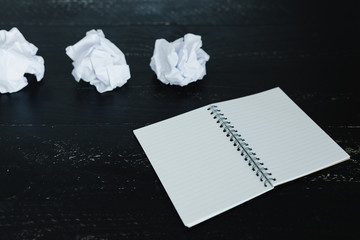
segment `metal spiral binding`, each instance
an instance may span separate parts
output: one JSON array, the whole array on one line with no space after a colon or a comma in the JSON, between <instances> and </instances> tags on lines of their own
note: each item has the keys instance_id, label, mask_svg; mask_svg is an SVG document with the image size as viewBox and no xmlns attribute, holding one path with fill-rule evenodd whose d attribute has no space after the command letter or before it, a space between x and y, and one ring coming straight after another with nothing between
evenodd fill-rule
<instances>
[{"instance_id":1,"label":"metal spiral binding","mask_svg":"<svg viewBox=\"0 0 360 240\"><path fill-rule=\"evenodd\" d=\"M244 160L248 162L248 164L256 174L258 176L260 176L260 182L264 182L264 186L267 187L267 183L273 187L272 181L276 181L276 179L270 176L272 175L267 168L263 167L264 164L259 160L261 159L255 156L256 155L241 136L234 128L231 124L227 119L215 105L211 105L207 110L209 110L211 115L215 115L212 117L220 124L220 128L223 128L223 132L225 132L227 137L229 137L231 142L235 142L233 144L244 158Z\"/></svg>"}]
</instances>

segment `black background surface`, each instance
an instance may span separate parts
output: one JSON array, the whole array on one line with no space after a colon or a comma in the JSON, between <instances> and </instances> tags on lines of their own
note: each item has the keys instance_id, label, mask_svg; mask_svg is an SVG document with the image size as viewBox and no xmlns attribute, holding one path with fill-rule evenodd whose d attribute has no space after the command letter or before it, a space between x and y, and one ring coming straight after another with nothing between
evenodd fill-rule
<instances>
[{"instance_id":1,"label":"black background surface","mask_svg":"<svg viewBox=\"0 0 360 240\"><path fill-rule=\"evenodd\" d=\"M0 239L259 239L355 239L359 239L360 189L360 103L358 83L360 79L360 1L313 1L259 0L227 1L205 0L193 1L157 0L54 1L17 0L0 0L0 29L19 28L27 40L39 47L38 54L44 57L46 69L44 78L39 84L30 79L31 84L18 93L0 95ZM133 134L132 130L210 103L239 97L276 87L280 87L321 127L343 148L351 155L351 160L283 185L265 194L190 229L184 227L153 169ZM65 47L79 41L89 29L102 29L107 37L125 53L132 76L126 85L111 92L100 94L91 86L85 83L76 83L71 74L72 68L71 61L65 54ZM203 49L210 55L206 78L185 87L167 86L158 81L149 66L155 39L162 38L172 41L189 32L202 35Z\"/></svg>"}]
</instances>

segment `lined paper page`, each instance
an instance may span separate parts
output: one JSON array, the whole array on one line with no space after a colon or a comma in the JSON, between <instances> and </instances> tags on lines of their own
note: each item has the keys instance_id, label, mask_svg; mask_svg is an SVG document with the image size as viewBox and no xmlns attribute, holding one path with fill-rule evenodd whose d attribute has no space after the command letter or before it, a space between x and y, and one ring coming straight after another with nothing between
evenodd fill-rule
<instances>
[{"instance_id":1,"label":"lined paper page","mask_svg":"<svg viewBox=\"0 0 360 240\"><path fill-rule=\"evenodd\" d=\"M245 97L216 104L238 131L261 160L277 180L275 182L275 186L327 167L345 160L349 159L349 155L344 151L318 126L279 88Z\"/></svg>"},{"instance_id":2,"label":"lined paper page","mask_svg":"<svg viewBox=\"0 0 360 240\"><path fill-rule=\"evenodd\" d=\"M134 131L135 134L144 150L183 222L186 226L190 227L272 189L263 185L237 151L212 117L206 107L198 109L178 116Z\"/></svg>"}]
</instances>

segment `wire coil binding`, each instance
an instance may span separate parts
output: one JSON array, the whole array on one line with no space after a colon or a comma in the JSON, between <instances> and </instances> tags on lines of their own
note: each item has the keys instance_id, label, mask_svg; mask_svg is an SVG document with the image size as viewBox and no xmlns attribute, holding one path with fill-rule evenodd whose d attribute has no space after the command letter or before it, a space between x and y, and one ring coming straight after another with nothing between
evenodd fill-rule
<instances>
[{"instance_id":1,"label":"wire coil binding","mask_svg":"<svg viewBox=\"0 0 360 240\"><path fill-rule=\"evenodd\" d=\"M213 115L213 118L216 119L218 124L220 124L220 128L223 128L223 131L237 149L240 152L241 156L244 156L244 160L247 161L249 166L251 166L252 171L254 171L256 175L260 177L260 181L263 182L265 187L269 185L273 187L272 182L277 180L275 178L271 177L272 173L268 172L268 169L263 166L263 162L261 162L259 157L256 157L256 153L252 151L252 150L245 141L237 131L231 124L227 119L221 112L216 105L212 105L206 110L210 111L210 114Z\"/></svg>"}]
</instances>

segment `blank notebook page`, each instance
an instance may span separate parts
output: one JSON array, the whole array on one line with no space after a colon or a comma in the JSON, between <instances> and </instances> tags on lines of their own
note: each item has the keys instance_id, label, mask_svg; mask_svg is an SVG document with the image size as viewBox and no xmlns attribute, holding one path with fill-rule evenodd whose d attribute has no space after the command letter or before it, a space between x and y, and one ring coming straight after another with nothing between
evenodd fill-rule
<instances>
[{"instance_id":1,"label":"blank notebook page","mask_svg":"<svg viewBox=\"0 0 360 240\"><path fill-rule=\"evenodd\" d=\"M135 134L144 150L183 222L186 226L190 227L272 189L271 187L265 187L247 164L216 122L206 107L204 107L134 131Z\"/></svg>"},{"instance_id":2,"label":"blank notebook page","mask_svg":"<svg viewBox=\"0 0 360 240\"><path fill-rule=\"evenodd\" d=\"M276 179L273 185L278 185L340 162L349 159L349 155L344 151L318 126L279 88L275 88L264 92L245 97L216 104L222 112L234 126L261 160Z\"/></svg>"}]
</instances>

